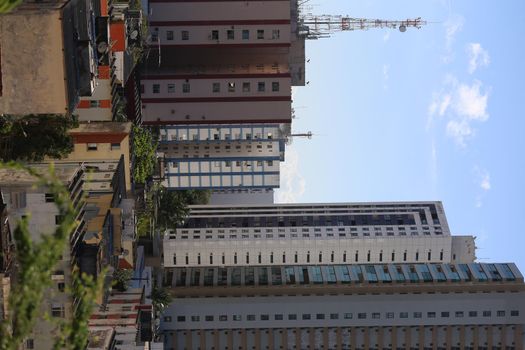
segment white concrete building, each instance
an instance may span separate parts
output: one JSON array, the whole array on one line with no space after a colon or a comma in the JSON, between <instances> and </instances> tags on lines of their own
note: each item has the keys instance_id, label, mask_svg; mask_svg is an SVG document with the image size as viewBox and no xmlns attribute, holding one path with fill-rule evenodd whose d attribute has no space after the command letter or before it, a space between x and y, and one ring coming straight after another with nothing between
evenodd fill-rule
<instances>
[{"instance_id":1,"label":"white concrete building","mask_svg":"<svg viewBox=\"0 0 525 350\"><path fill-rule=\"evenodd\" d=\"M164 240L164 267L259 265L364 263L473 262L475 258L474 238L470 236L451 236L441 202L398 202L392 203L297 204L228 206L192 206L190 215L182 226L166 234Z\"/></svg>"},{"instance_id":2,"label":"white concrete building","mask_svg":"<svg viewBox=\"0 0 525 350\"><path fill-rule=\"evenodd\" d=\"M233 189L254 188L263 189L279 187L279 162L284 160L284 140L279 125L253 124L249 125L241 124L229 125L182 125L164 126L160 128L160 144L159 149L164 155L164 187L175 189Z\"/></svg>"}]
</instances>

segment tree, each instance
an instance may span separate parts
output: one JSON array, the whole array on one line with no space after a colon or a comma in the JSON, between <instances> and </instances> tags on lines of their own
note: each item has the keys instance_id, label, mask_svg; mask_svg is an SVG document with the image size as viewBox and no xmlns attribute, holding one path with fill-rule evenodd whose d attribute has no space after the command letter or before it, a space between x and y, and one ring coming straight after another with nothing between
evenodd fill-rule
<instances>
[{"instance_id":1,"label":"tree","mask_svg":"<svg viewBox=\"0 0 525 350\"><path fill-rule=\"evenodd\" d=\"M21 0L0 0L0 14L3 14L11 12L14 9L24 1Z\"/></svg>"},{"instance_id":2,"label":"tree","mask_svg":"<svg viewBox=\"0 0 525 350\"><path fill-rule=\"evenodd\" d=\"M210 191L194 190L170 191L163 187L158 190L157 198L158 196L158 212L157 223L159 226L167 228L176 226L182 223L189 213L188 205L207 204L211 195Z\"/></svg>"},{"instance_id":3,"label":"tree","mask_svg":"<svg viewBox=\"0 0 525 350\"><path fill-rule=\"evenodd\" d=\"M38 115L32 114L20 117L9 115L0 116L0 160L5 162L13 160L30 161L42 161L46 156L58 159L65 157L73 150L73 140L68 132L70 129L78 126L77 118L71 118L59 115L48 114Z\"/></svg>"},{"instance_id":4,"label":"tree","mask_svg":"<svg viewBox=\"0 0 525 350\"><path fill-rule=\"evenodd\" d=\"M113 286L118 290L122 292L126 291L128 288L128 284L132 277L133 273L133 271L128 269L118 269L114 272L113 281Z\"/></svg>"},{"instance_id":5,"label":"tree","mask_svg":"<svg viewBox=\"0 0 525 350\"><path fill-rule=\"evenodd\" d=\"M0 350L16 350L30 334L35 323L40 314L45 293L52 284L51 274L62 255L69 241L70 234L78 224L76 220L77 212L69 196L69 192L62 182L55 176L53 166L50 166L49 174L41 174L26 166L12 162L7 164L0 163L0 167L7 167L24 171L35 177L37 185L47 187L47 191L52 194L59 211L61 219L54 232L50 235L43 235L38 243L32 241L28 226L28 218L23 218L15 229L14 236L17 267L9 299L9 318L0 323ZM71 294L79 301L72 318L58 325L58 335L55 340L55 348L76 350L84 349L87 344L88 334L87 323L93 307L93 300L102 283L102 278L95 283L90 277L73 272L73 280Z\"/></svg>"},{"instance_id":6,"label":"tree","mask_svg":"<svg viewBox=\"0 0 525 350\"><path fill-rule=\"evenodd\" d=\"M156 163L156 151L158 144L149 130L138 126L133 126L133 153L134 157L133 162L133 174L134 182L142 184L153 174Z\"/></svg>"},{"instance_id":7,"label":"tree","mask_svg":"<svg viewBox=\"0 0 525 350\"><path fill-rule=\"evenodd\" d=\"M168 289L164 288L159 288L155 286L152 291L151 297L152 301L154 307L156 312L162 312L164 308L170 304L172 300L172 297Z\"/></svg>"}]
</instances>

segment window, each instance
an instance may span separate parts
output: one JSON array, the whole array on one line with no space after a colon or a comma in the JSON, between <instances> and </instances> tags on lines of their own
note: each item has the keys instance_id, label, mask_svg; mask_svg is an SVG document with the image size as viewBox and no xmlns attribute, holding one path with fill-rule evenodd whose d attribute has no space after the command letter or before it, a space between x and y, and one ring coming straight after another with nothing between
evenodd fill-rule
<instances>
[{"instance_id":1,"label":"window","mask_svg":"<svg viewBox=\"0 0 525 350\"><path fill-rule=\"evenodd\" d=\"M153 84L152 86L152 90L154 94L156 94L160 93L160 84Z\"/></svg>"},{"instance_id":2,"label":"window","mask_svg":"<svg viewBox=\"0 0 525 350\"><path fill-rule=\"evenodd\" d=\"M88 143L87 146L87 151L97 151L97 143Z\"/></svg>"},{"instance_id":3,"label":"window","mask_svg":"<svg viewBox=\"0 0 525 350\"><path fill-rule=\"evenodd\" d=\"M65 290L65 283L63 282L59 282L57 285L57 287L59 291L60 292L64 292Z\"/></svg>"},{"instance_id":4,"label":"window","mask_svg":"<svg viewBox=\"0 0 525 350\"><path fill-rule=\"evenodd\" d=\"M302 319L305 320L309 320L311 319L311 315L309 314L302 314Z\"/></svg>"},{"instance_id":5,"label":"window","mask_svg":"<svg viewBox=\"0 0 525 350\"><path fill-rule=\"evenodd\" d=\"M394 317L394 312L387 312L386 314L386 318L389 319L393 319Z\"/></svg>"},{"instance_id":6,"label":"window","mask_svg":"<svg viewBox=\"0 0 525 350\"><path fill-rule=\"evenodd\" d=\"M455 313L455 317L464 317L464 312L462 311L456 311Z\"/></svg>"},{"instance_id":7,"label":"window","mask_svg":"<svg viewBox=\"0 0 525 350\"><path fill-rule=\"evenodd\" d=\"M420 312L414 312L413 315L414 318L422 318L422 313Z\"/></svg>"},{"instance_id":8,"label":"window","mask_svg":"<svg viewBox=\"0 0 525 350\"><path fill-rule=\"evenodd\" d=\"M251 315L247 315L247 320L250 321L254 321L256 320L256 316L253 314L249 314Z\"/></svg>"},{"instance_id":9,"label":"window","mask_svg":"<svg viewBox=\"0 0 525 350\"><path fill-rule=\"evenodd\" d=\"M63 221L63 216L61 215L55 215L55 224L58 225Z\"/></svg>"},{"instance_id":10,"label":"window","mask_svg":"<svg viewBox=\"0 0 525 350\"><path fill-rule=\"evenodd\" d=\"M245 40L249 40L249 30L242 30L242 39Z\"/></svg>"},{"instance_id":11,"label":"window","mask_svg":"<svg viewBox=\"0 0 525 350\"><path fill-rule=\"evenodd\" d=\"M264 39L264 30L257 30L257 39Z\"/></svg>"},{"instance_id":12,"label":"window","mask_svg":"<svg viewBox=\"0 0 525 350\"><path fill-rule=\"evenodd\" d=\"M184 322L186 321L186 317L184 316L177 316L177 322Z\"/></svg>"},{"instance_id":13,"label":"window","mask_svg":"<svg viewBox=\"0 0 525 350\"><path fill-rule=\"evenodd\" d=\"M279 90L279 82L272 82L272 92L278 92Z\"/></svg>"},{"instance_id":14,"label":"window","mask_svg":"<svg viewBox=\"0 0 525 350\"><path fill-rule=\"evenodd\" d=\"M260 320L263 321L268 321L269 319L269 315L267 314L263 314L260 316Z\"/></svg>"},{"instance_id":15,"label":"window","mask_svg":"<svg viewBox=\"0 0 525 350\"><path fill-rule=\"evenodd\" d=\"M265 82L258 82L258 92L265 92Z\"/></svg>"},{"instance_id":16,"label":"window","mask_svg":"<svg viewBox=\"0 0 525 350\"><path fill-rule=\"evenodd\" d=\"M273 166L273 161L272 160L268 160L267 163L268 166Z\"/></svg>"},{"instance_id":17,"label":"window","mask_svg":"<svg viewBox=\"0 0 525 350\"><path fill-rule=\"evenodd\" d=\"M168 30L166 33L166 39L169 40L174 40L174 32L172 30Z\"/></svg>"},{"instance_id":18,"label":"window","mask_svg":"<svg viewBox=\"0 0 525 350\"><path fill-rule=\"evenodd\" d=\"M366 313L358 313L358 319L366 319Z\"/></svg>"},{"instance_id":19,"label":"window","mask_svg":"<svg viewBox=\"0 0 525 350\"><path fill-rule=\"evenodd\" d=\"M339 314L335 313L331 313L330 315L330 319L334 320L339 319Z\"/></svg>"},{"instance_id":20,"label":"window","mask_svg":"<svg viewBox=\"0 0 525 350\"><path fill-rule=\"evenodd\" d=\"M274 29L273 31L272 29L272 39L279 39L280 37L280 31L278 29Z\"/></svg>"},{"instance_id":21,"label":"window","mask_svg":"<svg viewBox=\"0 0 525 350\"><path fill-rule=\"evenodd\" d=\"M45 202L47 203L51 203L55 201L54 199L54 195L51 193L46 193L45 196Z\"/></svg>"},{"instance_id":22,"label":"window","mask_svg":"<svg viewBox=\"0 0 525 350\"><path fill-rule=\"evenodd\" d=\"M26 348L29 349L34 349L34 340L32 339L27 339L26 342Z\"/></svg>"},{"instance_id":23,"label":"window","mask_svg":"<svg viewBox=\"0 0 525 350\"><path fill-rule=\"evenodd\" d=\"M228 319L227 315L220 315L219 317L219 321L227 321Z\"/></svg>"},{"instance_id":24,"label":"window","mask_svg":"<svg viewBox=\"0 0 525 350\"><path fill-rule=\"evenodd\" d=\"M497 316L500 317L505 317L505 311L503 310L498 310L497 312Z\"/></svg>"},{"instance_id":25,"label":"window","mask_svg":"<svg viewBox=\"0 0 525 350\"><path fill-rule=\"evenodd\" d=\"M213 30L211 34L211 39L214 40L219 40L219 31L217 30Z\"/></svg>"},{"instance_id":26,"label":"window","mask_svg":"<svg viewBox=\"0 0 525 350\"><path fill-rule=\"evenodd\" d=\"M213 93L217 93L220 92L220 83L218 82L214 82L212 85L212 91Z\"/></svg>"},{"instance_id":27,"label":"window","mask_svg":"<svg viewBox=\"0 0 525 350\"><path fill-rule=\"evenodd\" d=\"M491 317L491 311L483 311L483 317Z\"/></svg>"},{"instance_id":28,"label":"window","mask_svg":"<svg viewBox=\"0 0 525 350\"><path fill-rule=\"evenodd\" d=\"M441 317L448 318L449 316L449 312L441 312Z\"/></svg>"},{"instance_id":29,"label":"window","mask_svg":"<svg viewBox=\"0 0 525 350\"><path fill-rule=\"evenodd\" d=\"M323 314L316 314L316 319L320 320L324 320L325 319L325 315Z\"/></svg>"},{"instance_id":30,"label":"window","mask_svg":"<svg viewBox=\"0 0 525 350\"><path fill-rule=\"evenodd\" d=\"M61 318L65 317L65 313L64 306L59 304L53 304L51 310L51 316L53 317L57 317Z\"/></svg>"},{"instance_id":31,"label":"window","mask_svg":"<svg viewBox=\"0 0 525 350\"><path fill-rule=\"evenodd\" d=\"M380 319L380 313L372 313L372 319Z\"/></svg>"},{"instance_id":32,"label":"window","mask_svg":"<svg viewBox=\"0 0 525 350\"><path fill-rule=\"evenodd\" d=\"M164 316L163 320L165 321L163 322L172 322L172 317L170 316Z\"/></svg>"},{"instance_id":33,"label":"window","mask_svg":"<svg viewBox=\"0 0 525 350\"><path fill-rule=\"evenodd\" d=\"M275 320L283 320L283 314L276 314L274 317Z\"/></svg>"},{"instance_id":34,"label":"window","mask_svg":"<svg viewBox=\"0 0 525 350\"><path fill-rule=\"evenodd\" d=\"M469 317L477 317L477 311L469 311Z\"/></svg>"},{"instance_id":35,"label":"window","mask_svg":"<svg viewBox=\"0 0 525 350\"><path fill-rule=\"evenodd\" d=\"M189 40L189 31L184 30L182 31L181 32L181 39L184 40Z\"/></svg>"},{"instance_id":36,"label":"window","mask_svg":"<svg viewBox=\"0 0 525 350\"><path fill-rule=\"evenodd\" d=\"M250 92L250 82L243 82L242 87L242 91L245 92Z\"/></svg>"},{"instance_id":37,"label":"window","mask_svg":"<svg viewBox=\"0 0 525 350\"><path fill-rule=\"evenodd\" d=\"M511 310L510 315L510 316L515 317L519 316L519 310Z\"/></svg>"},{"instance_id":38,"label":"window","mask_svg":"<svg viewBox=\"0 0 525 350\"><path fill-rule=\"evenodd\" d=\"M353 318L353 314L351 313L345 313L344 315L344 319L351 319Z\"/></svg>"},{"instance_id":39,"label":"window","mask_svg":"<svg viewBox=\"0 0 525 350\"><path fill-rule=\"evenodd\" d=\"M199 322L200 320L200 316L191 316L191 321L194 322Z\"/></svg>"},{"instance_id":40,"label":"window","mask_svg":"<svg viewBox=\"0 0 525 350\"><path fill-rule=\"evenodd\" d=\"M206 315L205 317L205 321L210 322L214 321L214 316L212 315Z\"/></svg>"},{"instance_id":41,"label":"window","mask_svg":"<svg viewBox=\"0 0 525 350\"><path fill-rule=\"evenodd\" d=\"M183 83L182 89L183 93L189 93L190 91L190 84L188 83Z\"/></svg>"},{"instance_id":42,"label":"window","mask_svg":"<svg viewBox=\"0 0 525 350\"><path fill-rule=\"evenodd\" d=\"M401 312L400 314L400 318L408 318L408 312Z\"/></svg>"},{"instance_id":43,"label":"window","mask_svg":"<svg viewBox=\"0 0 525 350\"><path fill-rule=\"evenodd\" d=\"M111 143L111 147L110 145L111 150L120 150L121 146L120 148L120 143Z\"/></svg>"},{"instance_id":44,"label":"window","mask_svg":"<svg viewBox=\"0 0 525 350\"><path fill-rule=\"evenodd\" d=\"M235 92L235 83L233 82L228 82L228 92Z\"/></svg>"},{"instance_id":45,"label":"window","mask_svg":"<svg viewBox=\"0 0 525 350\"><path fill-rule=\"evenodd\" d=\"M96 108L100 107L100 101L96 100L90 100L90 108Z\"/></svg>"},{"instance_id":46,"label":"window","mask_svg":"<svg viewBox=\"0 0 525 350\"><path fill-rule=\"evenodd\" d=\"M175 84L171 83L169 84L167 84L167 89L168 93L175 93Z\"/></svg>"},{"instance_id":47,"label":"window","mask_svg":"<svg viewBox=\"0 0 525 350\"><path fill-rule=\"evenodd\" d=\"M427 312L427 317L430 318L434 318L436 317L436 313L434 312Z\"/></svg>"},{"instance_id":48,"label":"window","mask_svg":"<svg viewBox=\"0 0 525 350\"><path fill-rule=\"evenodd\" d=\"M230 40L234 40L234 30L227 30L227 39Z\"/></svg>"},{"instance_id":49,"label":"window","mask_svg":"<svg viewBox=\"0 0 525 350\"><path fill-rule=\"evenodd\" d=\"M152 34L151 38L152 42L157 42L158 40L158 27L157 30L153 31Z\"/></svg>"},{"instance_id":50,"label":"window","mask_svg":"<svg viewBox=\"0 0 525 350\"><path fill-rule=\"evenodd\" d=\"M240 321L242 320L242 316L240 315L233 315L233 321Z\"/></svg>"}]
</instances>

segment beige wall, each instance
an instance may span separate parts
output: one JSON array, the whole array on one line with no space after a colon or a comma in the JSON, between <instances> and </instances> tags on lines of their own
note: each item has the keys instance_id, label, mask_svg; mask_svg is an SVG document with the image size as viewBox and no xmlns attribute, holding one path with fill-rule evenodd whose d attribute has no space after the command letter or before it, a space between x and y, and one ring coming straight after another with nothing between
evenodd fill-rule
<instances>
[{"instance_id":1,"label":"beige wall","mask_svg":"<svg viewBox=\"0 0 525 350\"><path fill-rule=\"evenodd\" d=\"M151 14L148 21L185 21L190 20L194 21L211 20L229 20L270 19L290 19L290 0L282 1L232 1L216 2L212 3L208 2L166 3L151 3Z\"/></svg>"},{"instance_id":2,"label":"beige wall","mask_svg":"<svg viewBox=\"0 0 525 350\"><path fill-rule=\"evenodd\" d=\"M59 11L39 12L38 14L18 13L0 16L0 39L2 79L3 90L0 99L0 113L20 114L39 113L57 113L62 114L67 112L67 96L64 70L62 24Z\"/></svg>"}]
</instances>

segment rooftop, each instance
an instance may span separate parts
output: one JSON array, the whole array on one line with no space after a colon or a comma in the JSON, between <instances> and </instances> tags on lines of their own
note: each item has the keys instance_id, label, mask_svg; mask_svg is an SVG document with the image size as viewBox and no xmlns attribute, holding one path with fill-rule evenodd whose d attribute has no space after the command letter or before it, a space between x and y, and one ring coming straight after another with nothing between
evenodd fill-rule
<instances>
[{"instance_id":1,"label":"rooftop","mask_svg":"<svg viewBox=\"0 0 525 350\"><path fill-rule=\"evenodd\" d=\"M25 170L17 169L0 168L0 185L19 185L23 186L32 185L35 183L35 177L27 173ZM55 164L54 169L55 173L59 180L64 183L68 183L73 180L75 176L81 167L78 163L74 164ZM49 174L49 165L40 164L31 166L34 170L41 174Z\"/></svg>"},{"instance_id":2,"label":"rooftop","mask_svg":"<svg viewBox=\"0 0 525 350\"><path fill-rule=\"evenodd\" d=\"M81 123L78 128L71 129L70 134L74 135L77 134L100 133L125 134L130 134L132 122L92 122L90 123Z\"/></svg>"}]
</instances>

